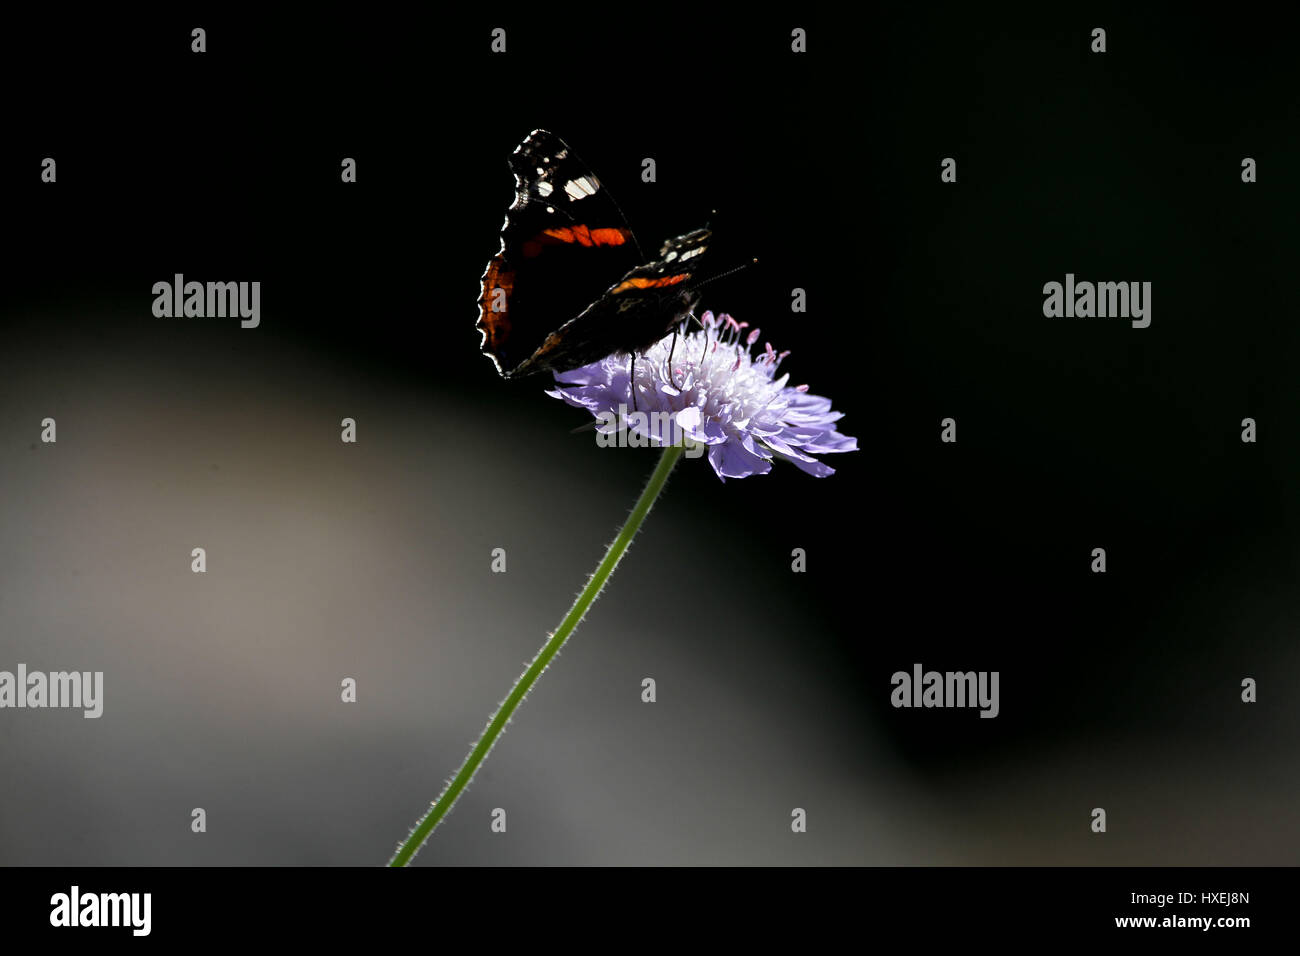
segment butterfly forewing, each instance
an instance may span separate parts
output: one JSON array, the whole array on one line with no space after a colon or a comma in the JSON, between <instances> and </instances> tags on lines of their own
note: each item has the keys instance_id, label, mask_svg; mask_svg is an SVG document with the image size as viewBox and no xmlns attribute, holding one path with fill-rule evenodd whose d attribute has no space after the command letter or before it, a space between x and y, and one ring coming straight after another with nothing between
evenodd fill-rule
<instances>
[{"instance_id":1,"label":"butterfly forewing","mask_svg":"<svg viewBox=\"0 0 1300 956\"><path fill-rule=\"evenodd\" d=\"M567 320L582 313L607 288L641 260L637 243L622 214L597 177L558 136L543 130L534 130L509 157L516 193L503 226L500 251L490 260L481 280L478 327L483 334L482 347L503 375L510 376Z\"/></svg>"}]
</instances>

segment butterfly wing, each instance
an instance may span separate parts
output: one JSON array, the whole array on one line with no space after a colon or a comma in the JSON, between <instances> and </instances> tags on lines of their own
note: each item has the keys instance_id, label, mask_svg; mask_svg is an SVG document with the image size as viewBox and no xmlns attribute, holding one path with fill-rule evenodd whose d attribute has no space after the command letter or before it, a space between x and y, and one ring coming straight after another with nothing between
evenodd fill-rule
<instances>
[{"instance_id":1,"label":"butterfly wing","mask_svg":"<svg viewBox=\"0 0 1300 956\"><path fill-rule=\"evenodd\" d=\"M544 370L563 372L597 361L613 353L642 352L661 339L694 308L699 299L699 292L690 284L710 243L711 232L705 227L665 241L657 259L630 269L583 312L549 335L538 348L517 370L519 375Z\"/></svg>"},{"instance_id":2,"label":"butterfly wing","mask_svg":"<svg viewBox=\"0 0 1300 956\"><path fill-rule=\"evenodd\" d=\"M559 137L545 130L533 130L516 149L509 160L515 183L515 196L502 229L500 250L488 263L482 278L477 327L482 336L481 350L490 357L503 377L526 373L520 368L556 329L585 310L617 277L642 260L635 238L620 210L599 180Z\"/></svg>"}]
</instances>

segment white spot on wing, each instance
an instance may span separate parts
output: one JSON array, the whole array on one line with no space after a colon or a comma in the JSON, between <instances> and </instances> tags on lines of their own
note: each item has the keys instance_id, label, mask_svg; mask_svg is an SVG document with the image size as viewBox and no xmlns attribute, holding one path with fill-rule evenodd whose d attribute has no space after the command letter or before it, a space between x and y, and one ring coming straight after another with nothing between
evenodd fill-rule
<instances>
[{"instance_id":1,"label":"white spot on wing","mask_svg":"<svg viewBox=\"0 0 1300 956\"><path fill-rule=\"evenodd\" d=\"M704 251L705 247L703 246L699 246L697 247L685 252L681 256L682 260L690 258L699 254Z\"/></svg>"},{"instance_id":2,"label":"white spot on wing","mask_svg":"<svg viewBox=\"0 0 1300 956\"><path fill-rule=\"evenodd\" d=\"M565 185L565 192L572 200L578 200L595 194L598 186L590 177L584 176L573 180L568 181Z\"/></svg>"},{"instance_id":3,"label":"white spot on wing","mask_svg":"<svg viewBox=\"0 0 1300 956\"><path fill-rule=\"evenodd\" d=\"M543 198L548 196L553 192L553 187L551 183L546 181L539 181L537 185L538 192Z\"/></svg>"}]
</instances>

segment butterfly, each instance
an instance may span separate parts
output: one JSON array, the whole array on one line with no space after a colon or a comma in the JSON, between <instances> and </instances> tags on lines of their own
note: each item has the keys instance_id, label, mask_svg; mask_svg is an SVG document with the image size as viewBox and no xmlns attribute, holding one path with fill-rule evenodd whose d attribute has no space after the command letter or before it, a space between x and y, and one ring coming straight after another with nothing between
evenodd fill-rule
<instances>
[{"instance_id":1,"label":"butterfly","mask_svg":"<svg viewBox=\"0 0 1300 956\"><path fill-rule=\"evenodd\" d=\"M599 179L557 135L541 129L531 132L509 158L517 192L502 226L500 251L490 259L481 278L477 328L482 336L481 349L506 379L547 371L566 372L616 354L634 356L651 347L692 314L700 295L692 280L712 238L707 226L664 241L655 259L647 261L626 219Z\"/></svg>"}]
</instances>

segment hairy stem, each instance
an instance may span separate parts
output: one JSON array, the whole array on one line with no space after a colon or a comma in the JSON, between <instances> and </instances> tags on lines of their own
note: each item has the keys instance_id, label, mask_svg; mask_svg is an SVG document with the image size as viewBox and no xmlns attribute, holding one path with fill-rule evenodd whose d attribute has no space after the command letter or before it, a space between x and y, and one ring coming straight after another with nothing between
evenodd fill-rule
<instances>
[{"instance_id":1,"label":"hairy stem","mask_svg":"<svg viewBox=\"0 0 1300 956\"><path fill-rule=\"evenodd\" d=\"M578 625L611 576L651 509L683 451L681 445L663 448L660 460L626 521L589 580L558 627L515 683L500 706L490 719L484 731L453 778L401 845L388 865L398 867L408 864L465 790L523 699Z\"/></svg>"}]
</instances>

